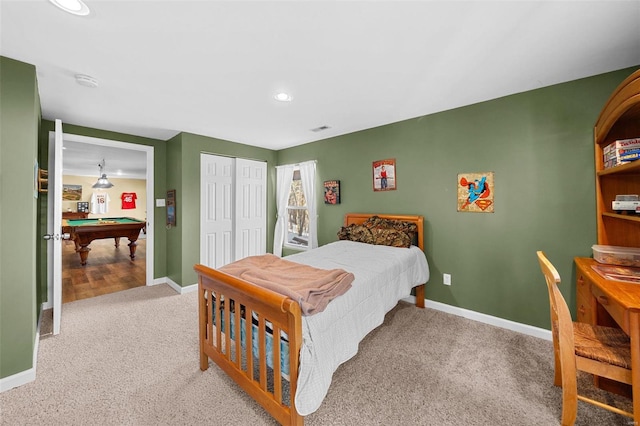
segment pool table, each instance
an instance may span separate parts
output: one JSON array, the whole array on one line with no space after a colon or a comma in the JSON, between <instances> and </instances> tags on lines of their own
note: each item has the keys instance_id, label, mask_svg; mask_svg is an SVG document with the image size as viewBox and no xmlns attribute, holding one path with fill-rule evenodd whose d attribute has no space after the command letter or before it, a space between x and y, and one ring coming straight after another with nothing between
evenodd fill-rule
<instances>
[{"instance_id":1,"label":"pool table","mask_svg":"<svg viewBox=\"0 0 640 426\"><path fill-rule=\"evenodd\" d=\"M136 251L137 241L140 232L146 225L146 221L128 217L119 217L115 218L85 219L62 219L62 232L70 234L70 239L75 242L76 250L79 253L82 265L86 265L89 251L90 251L89 245L93 240L98 239L114 238L115 242L115 247L118 249L121 237L126 237L129 239L130 259L134 260Z\"/></svg>"}]
</instances>

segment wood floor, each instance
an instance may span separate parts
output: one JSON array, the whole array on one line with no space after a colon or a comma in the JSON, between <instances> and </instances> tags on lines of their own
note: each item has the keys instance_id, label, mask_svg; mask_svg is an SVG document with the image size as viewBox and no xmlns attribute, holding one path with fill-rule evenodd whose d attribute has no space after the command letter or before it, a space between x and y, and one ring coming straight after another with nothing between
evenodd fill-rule
<instances>
[{"instance_id":1,"label":"wood floor","mask_svg":"<svg viewBox=\"0 0 640 426\"><path fill-rule=\"evenodd\" d=\"M69 241L63 241L62 268L62 302L65 303L146 285L146 239L141 238L137 239L137 247L135 261L130 259L129 255L128 238L121 238L120 247L116 248L113 239L94 240L90 245L91 250L85 266L80 265L80 257L75 251L75 245Z\"/></svg>"}]
</instances>

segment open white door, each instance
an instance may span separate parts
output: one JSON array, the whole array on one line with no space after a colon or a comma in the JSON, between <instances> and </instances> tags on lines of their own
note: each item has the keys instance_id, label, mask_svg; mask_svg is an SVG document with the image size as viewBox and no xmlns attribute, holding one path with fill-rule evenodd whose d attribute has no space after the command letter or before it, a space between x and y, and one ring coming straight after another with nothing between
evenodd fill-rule
<instances>
[{"instance_id":1,"label":"open white door","mask_svg":"<svg viewBox=\"0 0 640 426\"><path fill-rule=\"evenodd\" d=\"M48 192L48 234L45 238L49 238L48 255L48 259L49 289L51 289L49 303L53 298L53 334L55 335L60 333L62 301L62 247L61 242L64 238L61 234L62 206L62 167L63 137L62 124L61 120L55 119L55 133L53 138L50 138L49 149L49 154L48 175L49 179Z\"/></svg>"}]
</instances>

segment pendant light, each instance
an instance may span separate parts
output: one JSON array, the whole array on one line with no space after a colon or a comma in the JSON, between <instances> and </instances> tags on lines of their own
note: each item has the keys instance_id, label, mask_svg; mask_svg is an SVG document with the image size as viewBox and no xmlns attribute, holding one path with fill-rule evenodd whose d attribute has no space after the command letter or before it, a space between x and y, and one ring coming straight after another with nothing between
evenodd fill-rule
<instances>
[{"instance_id":1,"label":"pendant light","mask_svg":"<svg viewBox=\"0 0 640 426\"><path fill-rule=\"evenodd\" d=\"M92 187L93 188L105 189L110 188L114 186L111 182L109 182L107 178L106 173L103 172L105 165L105 160L103 159L101 163L98 164L100 172L100 177L97 181Z\"/></svg>"}]
</instances>

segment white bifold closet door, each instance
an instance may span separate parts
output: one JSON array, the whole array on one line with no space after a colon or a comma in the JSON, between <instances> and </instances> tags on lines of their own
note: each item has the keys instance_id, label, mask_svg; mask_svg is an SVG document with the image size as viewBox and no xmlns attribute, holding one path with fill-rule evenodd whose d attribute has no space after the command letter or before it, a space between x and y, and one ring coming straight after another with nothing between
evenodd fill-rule
<instances>
[{"instance_id":1,"label":"white bifold closet door","mask_svg":"<svg viewBox=\"0 0 640 426\"><path fill-rule=\"evenodd\" d=\"M266 162L205 154L201 154L201 214L200 263L213 268L217 268L244 257L266 253Z\"/></svg>"}]
</instances>

